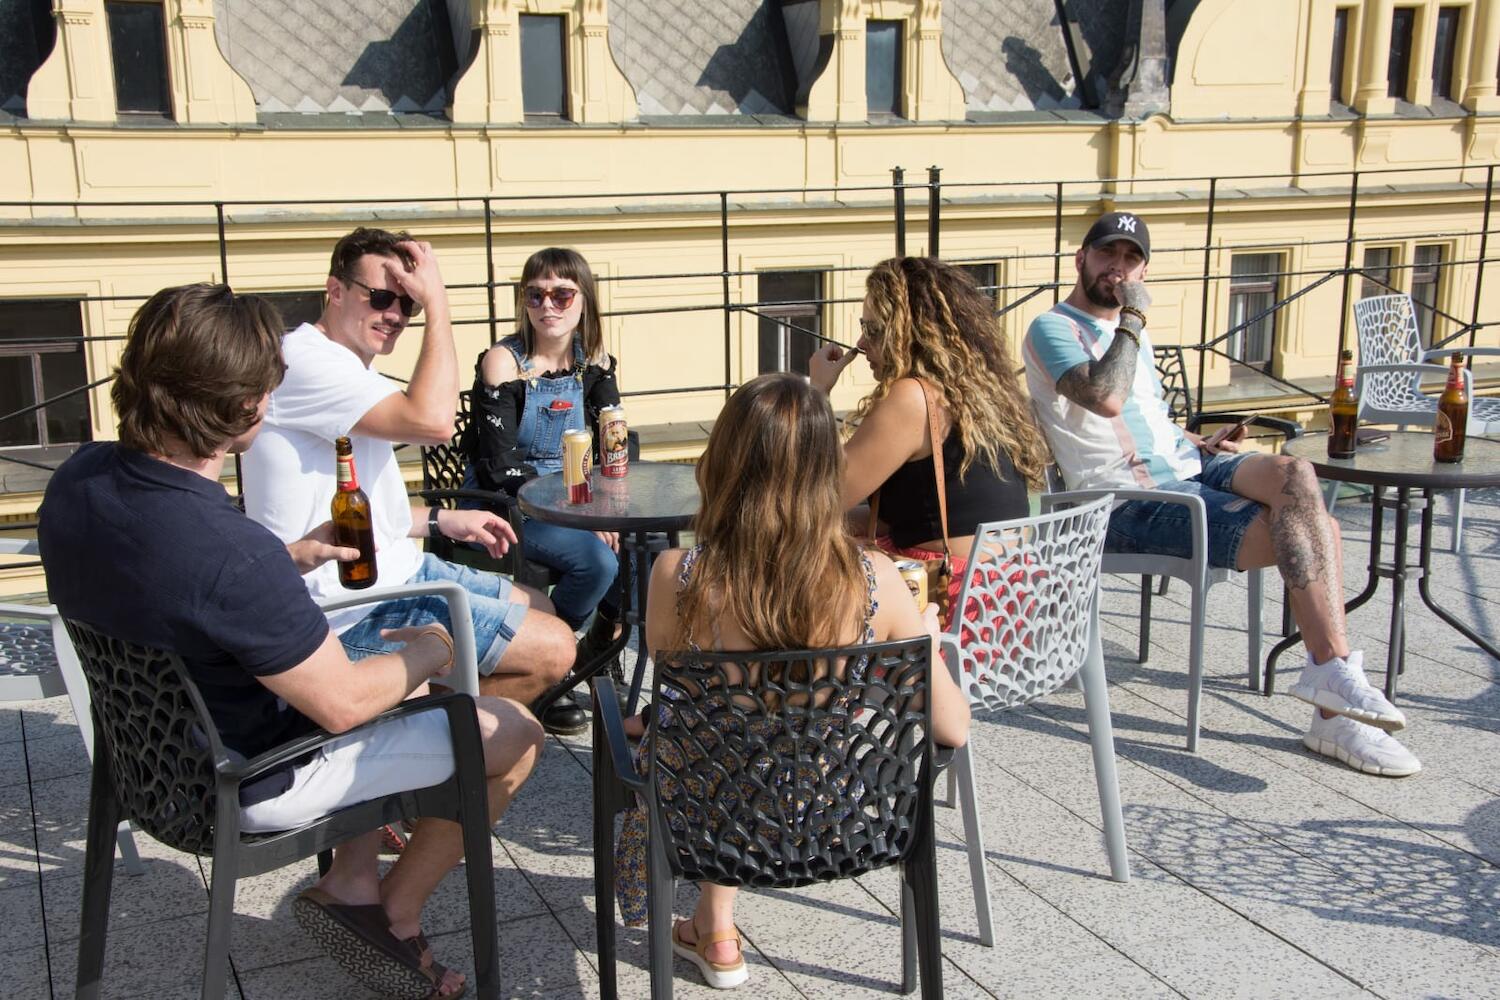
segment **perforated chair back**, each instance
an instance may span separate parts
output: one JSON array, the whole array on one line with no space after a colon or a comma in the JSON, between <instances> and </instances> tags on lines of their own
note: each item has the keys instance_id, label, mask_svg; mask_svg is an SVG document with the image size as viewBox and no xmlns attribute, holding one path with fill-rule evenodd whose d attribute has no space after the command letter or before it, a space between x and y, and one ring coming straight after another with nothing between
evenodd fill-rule
<instances>
[{"instance_id":1,"label":"perforated chair back","mask_svg":"<svg viewBox=\"0 0 1500 1000\"><path fill-rule=\"evenodd\" d=\"M1187 376L1184 351L1181 345L1153 345L1153 358L1156 371L1171 419L1184 424L1195 416L1192 394Z\"/></svg>"},{"instance_id":2,"label":"perforated chair back","mask_svg":"<svg viewBox=\"0 0 1500 1000\"><path fill-rule=\"evenodd\" d=\"M180 658L175 654L112 638L85 624L64 619L87 683L96 729L95 755L106 754L117 797L126 816L152 837L176 849L195 854L212 854L216 803L215 759L227 756L198 691Z\"/></svg>"},{"instance_id":3,"label":"perforated chair back","mask_svg":"<svg viewBox=\"0 0 1500 1000\"><path fill-rule=\"evenodd\" d=\"M929 700L930 643L924 638L825 650L765 653L670 652L657 657L656 692L659 717L653 725L647 787L674 875L692 880L761 887L791 887L860 874L904 860L919 843L923 811L930 825L932 754Z\"/></svg>"},{"instance_id":4,"label":"perforated chair back","mask_svg":"<svg viewBox=\"0 0 1500 1000\"><path fill-rule=\"evenodd\" d=\"M1362 370L1377 365L1416 364L1422 360L1422 347L1412 298L1405 293L1363 298L1355 303L1354 311L1359 344L1359 365ZM1364 372L1361 376L1359 407L1361 420L1429 425L1435 421L1436 400L1420 390L1421 373L1413 371L1397 372Z\"/></svg>"},{"instance_id":5,"label":"perforated chair back","mask_svg":"<svg viewBox=\"0 0 1500 1000\"><path fill-rule=\"evenodd\" d=\"M1045 696L1072 679L1099 638L1092 630L1106 534L1113 497L1108 494L1084 505L1037 516L983 524L977 528L954 620L944 644L947 659L958 666L958 681L973 706L993 710L1011 709Z\"/></svg>"},{"instance_id":6,"label":"perforated chair back","mask_svg":"<svg viewBox=\"0 0 1500 1000\"><path fill-rule=\"evenodd\" d=\"M471 391L467 390L460 393L460 402L456 417L454 434L447 443L421 447L423 478L423 490L458 490L463 488L468 461L464 441L471 419Z\"/></svg>"}]
</instances>

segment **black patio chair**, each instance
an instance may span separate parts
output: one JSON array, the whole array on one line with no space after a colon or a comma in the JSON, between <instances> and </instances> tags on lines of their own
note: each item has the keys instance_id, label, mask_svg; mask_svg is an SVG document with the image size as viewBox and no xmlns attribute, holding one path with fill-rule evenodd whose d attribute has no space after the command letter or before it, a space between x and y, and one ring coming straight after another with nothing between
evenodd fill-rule
<instances>
[{"instance_id":1,"label":"black patio chair","mask_svg":"<svg viewBox=\"0 0 1500 1000\"><path fill-rule=\"evenodd\" d=\"M461 395L453 436L445 444L421 447L423 486L418 495L429 504L453 509L462 501L469 501L503 515L515 530L518 541L500 560L492 559L488 554L447 538L427 539L427 550L445 560L503 573L515 580L544 591L556 582L561 575L545 565L524 559L521 541L523 534L522 519L513 497L506 493L464 486L469 459L462 442L471 421L471 391L463 391Z\"/></svg>"},{"instance_id":2,"label":"black patio chair","mask_svg":"<svg viewBox=\"0 0 1500 1000\"><path fill-rule=\"evenodd\" d=\"M115 832L120 820L128 817L138 829L175 850L214 857L201 995L206 1000L223 998L236 880L276 869L315 854L326 869L328 850L345 841L408 817L438 817L459 821L463 830L478 997L499 997L499 975L490 835L481 739L472 697L456 691L407 701L351 732L428 710L447 714L456 768L453 776L439 785L403 792L346 808L299 829L261 834L240 833L240 787L322 746L337 737L321 732L283 744L248 761L234 759L221 742L199 692L178 655L112 638L79 621L65 621L89 688L95 750L91 781L76 997L91 1000L100 996L112 882Z\"/></svg>"},{"instance_id":3,"label":"black patio chair","mask_svg":"<svg viewBox=\"0 0 1500 1000\"><path fill-rule=\"evenodd\" d=\"M639 799L648 812L650 970L653 1000L672 997L671 917L675 882L680 879L754 888L790 888L860 875L892 864L902 865L903 993L913 992L919 961L923 998L943 996L933 817L934 746L930 738L930 644L926 637L838 649L759 653L664 653L657 656L647 774L637 774L625 739L614 686L606 676L594 682L595 884L602 998L614 1000L616 993L614 874L614 818ZM859 678L847 677L852 664L867 663ZM841 663L842 681L830 668Z\"/></svg>"}]
</instances>

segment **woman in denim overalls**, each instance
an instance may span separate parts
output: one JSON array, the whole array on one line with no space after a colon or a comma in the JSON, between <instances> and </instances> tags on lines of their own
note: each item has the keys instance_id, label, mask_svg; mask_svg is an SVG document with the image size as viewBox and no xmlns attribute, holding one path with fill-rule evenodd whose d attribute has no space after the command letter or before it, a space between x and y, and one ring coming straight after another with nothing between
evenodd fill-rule
<instances>
[{"instance_id":1,"label":"woman in denim overalls","mask_svg":"<svg viewBox=\"0 0 1500 1000\"><path fill-rule=\"evenodd\" d=\"M483 489L513 493L528 478L562 470L562 436L567 429L597 430L599 410L620 400L615 374L616 360L604 351L594 278L585 258L572 249L550 248L535 252L524 265L517 296L518 333L505 338L480 356L476 367L470 440L471 478ZM576 631L598 607L600 613L584 642L590 647L609 643L618 627L618 537L613 533L571 529L528 519L523 530L524 558L554 568L562 574L551 595L557 614Z\"/></svg>"}]
</instances>

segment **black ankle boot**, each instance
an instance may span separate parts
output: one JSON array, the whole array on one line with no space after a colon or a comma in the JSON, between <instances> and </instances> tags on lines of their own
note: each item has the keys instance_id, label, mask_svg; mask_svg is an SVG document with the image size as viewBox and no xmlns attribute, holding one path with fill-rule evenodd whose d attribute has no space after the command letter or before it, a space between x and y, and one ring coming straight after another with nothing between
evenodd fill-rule
<instances>
[{"instance_id":1,"label":"black ankle boot","mask_svg":"<svg viewBox=\"0 0 1500 1000\"><path fill-rule=\"evenodd\" d=\"M576 674L588 667L616 641L615 629L618 624L613 615L607 615L601 610L594 618L584 636L578 641L572 670Z\"/></svg>"}]
</instances>

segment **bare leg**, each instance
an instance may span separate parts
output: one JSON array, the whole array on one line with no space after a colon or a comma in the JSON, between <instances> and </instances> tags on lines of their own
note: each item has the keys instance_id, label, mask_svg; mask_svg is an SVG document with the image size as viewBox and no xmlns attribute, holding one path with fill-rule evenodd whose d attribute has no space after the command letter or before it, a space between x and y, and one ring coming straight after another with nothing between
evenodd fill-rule
<instances>
[{"instance_id":1,"label":"bare leg","mask_svg":"<svg viewBox=\"0 0 1500 1000\"><path fill-rule=\"evenodd\" d=\"M1276 565L1287 585L1292 611L1310 655L1319 663L1349 654L1343 607L1341 537L1337 524L1326 512L1314 472L1307 462L1293 458L1256 455L1239 464L1232 482L1233 492L1266 505L1267 511L1247 531L1238 556L1238 569Z\"/></svg>"},{"instance_id":2,"label":"bare leg","mask_svg":"<svg viewBox=\"0 0 1500 1000\"><path fill-rule=\"evenodd\" d=\"M679 932L681 939L688 944L693 944L703 935L734 929L733 907L738 889L710 883L699 883L700 898L692 918L685 922ZM706 948L704 954L710 961L721 964L733 964L740 956L738 940L727 940L713 943Z\"/></svg>"},{"instance_id":3,"label":"bare leg","mask_svg":"<svg viewBox=\"0 0 1500 1000\"><path fill-rule=\"evenodd\" d=\"M340 902L357 905L379 903L384 906L394 936L403 941L419 932L421 909L436 886L463 856L461 827L452 821L433 819L420 820L406 848L384 880L379 879L377 864L381 841L378 831L348 842L336 849L330 870L316 885ZM481 697L476 704L483 743L491 826L498 819L532 769L541 751L543 731L523 706ZM464 983L464 976L449 970L440 987L441 995L453 995Z\"/></svg>"},{"instance_id":4,"label":"bare leg","mask_svg":"<svg viewBox=\"0 0 1500 1000\"><path fill-rule=\"evenodd\" d=\"M529 704L565 675L572 665L576 654L576 640L573 633L562 620L548 613L540 611L533 604L528 610L515 634L492 673L480 678L480 693Z\"/></svg>"}]
</instances>

